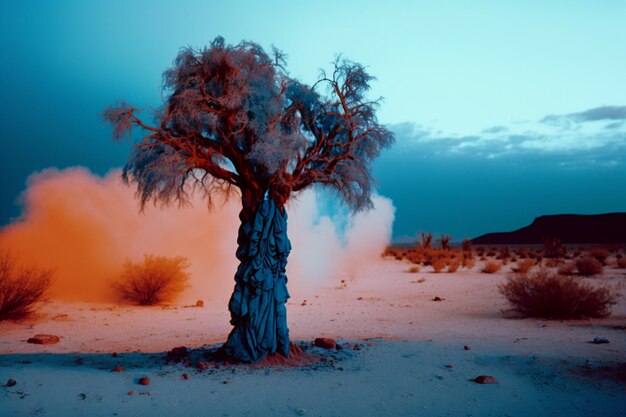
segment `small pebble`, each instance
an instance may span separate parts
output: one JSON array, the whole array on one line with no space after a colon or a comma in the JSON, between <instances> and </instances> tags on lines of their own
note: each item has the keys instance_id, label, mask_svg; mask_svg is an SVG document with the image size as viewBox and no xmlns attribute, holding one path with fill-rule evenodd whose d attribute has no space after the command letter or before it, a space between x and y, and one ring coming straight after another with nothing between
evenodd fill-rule
<instances>
[{"instance_id":1,"label":"small pebble","mask_svg":"<svg viewBox=\"0 0 626 417\"><path fill-rule=\"evenodd\" d=\"M149 377L143 377L139 379L138 383L141 385L149 385L150 383L151 382Z\"/></svg>"},{"instance_id":2,"label":"small pebble","mask_svg":"<svg viewBox=\"0 0 626 417\"><path fill-rule=\"evenodd\" d=\"M125 369L121 366L118 365L116 366L112 369L112 372L121 373L121 372L125 372Z\"/></svg>"},{"instance_id":3,"label":"small pebble","mask_svg":"<svg viewBox=\"0 0 626 417\"><path fill-rule=\"evenodd\" d=\"M464 350L469 351L467 350L471 350L471 347L467 345L465 345L464 348Z\"/></svg>"},{"instance_id":4,"label":"small pebble","mask_svg":"<svg viewBox=\"0 0 626 417\"><path fill-rule=\"evenodd\" d=\"M9 378L6 384L5 383L5 387L12 387L16 385L17 383L18 382L14 379L13 378Z\"/></svg>"},{"instance_id":5,"label":"small pebble","mask_svg":"<svg viewBox=\"0 0 626 417\"><path fill-rule=\"evenodd\" d=\"M609 343L609 342L608 338L604 337L602 337L598 336L593 339L593 343L596 344L604 344Z\"/></svg>"}]
</instances>

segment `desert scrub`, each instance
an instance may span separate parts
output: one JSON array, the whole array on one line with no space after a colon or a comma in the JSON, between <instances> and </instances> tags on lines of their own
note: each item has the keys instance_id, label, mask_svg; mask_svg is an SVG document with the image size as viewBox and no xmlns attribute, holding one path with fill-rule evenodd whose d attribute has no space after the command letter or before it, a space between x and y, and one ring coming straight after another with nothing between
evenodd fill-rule
<instances>
[{"instance_id":1,"label":"desert scrub","mask_svg":"<svg viewBox=\"0 0 626 417\"><path fill-rule=\"evenodd\" d=\"M499 271L503 265L499 262L491 261L487 261L484 265L481 271L484 273L495 273Z\"/></svg>"},{"instance_id":2,"label":"desert scrub","mask_svg":"<svg viewBox=\"0 0 626 417\"><path fill-rule=\"evenodd\" d=\"M416 273L420 272L420 268L417 266L413 266L409 268L407 272L410 273Z\"/></svg>"},{"instance_id":3,"label":"desert scrub","mask_svg":"<svg viewBox=\"0 0 626 417\"><path fill-rule=\"evenodd\" d=\"M172 257L145 255L143 262L137 264L127 259L119 280L113 284L113 287L123 299L130 301L139 305L152 305L170 302L176 299L187 286L190 275L186 270L189 264L186 257Z\"/></svg>"},{"instance_id":4,"label":"desert scrub","mask_svg":"<svg viewBox=\"0 0 626 417\"><path fill-rule=\"evenodd\" d=\"M529 274L515 274L508 277L505 283L498 287L499 291L506 298L516 311L527 317L539 317L551 319L569 319L587 317L598 318L610 315L612 305L616 304L619 294L608 287L596 287L581 282L575 278L564 276L546 269L541 269Z\"/></svg>"},{"instance_id":5,"label":"desert scrub","mask_svg":"<svg viewBox=\"0 0 626 417\"><path fill-rule=\"evenodd\" d=\"M535 263L534 260L530 259L522 259L517 261L516 266L512 268L513 272L520 273L528 273Z\"/></svg>"},{"instance_id":6,"label":"desert scrub","mask_svg":"<svg viewBox=\"0 0 626 417\"><path fill-rule=\"evenodd\" d=\"M604 273L603 272L603 267L602 262L595 258L589 257L579 258L576 262L576 267L578 271L579 275L586 276L592 276Z\"/></svg>"},{"instance_id":7,"label":"desert scrub","mask_svg":"<svg viewBox=\"0 0 626 417\"><path fill-rule=\"evenodd\" d=\"M0 255L0 321L5 320L20 320L32 314L45 300L46 294L52 282L53 272L52 270L30 267L18 266L15 258L10 252L5 252Z\"/></svg>"}]
</instances>

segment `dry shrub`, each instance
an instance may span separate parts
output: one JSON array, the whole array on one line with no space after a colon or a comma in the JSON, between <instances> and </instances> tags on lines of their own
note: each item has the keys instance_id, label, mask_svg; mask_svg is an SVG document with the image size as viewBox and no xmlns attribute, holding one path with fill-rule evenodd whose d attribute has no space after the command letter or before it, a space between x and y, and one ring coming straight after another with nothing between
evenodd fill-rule
<instances>
[{"instance_id":1,"label":"dry shrub","mask_svg":"<svg viewBox=\"0 0 626 417\"><path fill-rule=\"evenodd\" d=\"M512 268L513 272L519 273L523 273L524 274L529 272L530 270L534 265L534 260L530 259L521 259L523 260L518 260L516 264L516 267Z\"/></svg>"},{"instance_id":2,"label":"dry shrub","mask_svg":"<svg viewBox=\"0 0 626 417\"><path fill-rule=\"evenodd\" d=\"M447 263L447 259L443 257L435 257L431 260L431 264L435 273L440 273L446 265Z\"/></svg>"},{"instance_id":3,"label":"dry shrub","mask_svg":"<svg viewBox=\"0 0 626 417\"><path fill-rule=\"evenodd\" d=\"M588 254L592 257L596 259L604 265L609 255L609 251L607 249L603 248L595 247L596 248L591 248L588 252Z\"/></svg>"},{"instance_id":4,"label":"dry shrub","mask_svg":"<svg viewBox=\"0 0 626 417\"><path fill-rule=\"evenodd\" d=\"M145 255L143 263L134 263L127 259L120 279L113 286L123 299L131 301L139 305L154 305L172 301L186 288L190 275L186 270L190 266L186 257L172 257Z\"/></svg>"},{"instance_id":5,"label":"dry shrub","mask_svg":"<svg viewBox=\"0 0 626 417\"><path fill-rule=\"evenodd\" d=\"M548 237L543 239L543 253L546 258L562 258L566 253L566 249L563 245L560 239L552 237Z\"/></svg>"},{"instance_id":6,"label":"dry shrub","mask_svg":"<svg viewBox=\"0 0 626 417\"><path fill-rule=\"evenodd\" d=\"M626 268L626 258L621 257L616 259L616 264L618 268L622 268L622 269Z\"/></svg>"},{"instance_id":7,"label":"dry shrub","mask_svg":"<svg viewBox=\"0 0 626 417\"><path fill-rule=\"evenodd\" d=\"M499 271L503 265L499 262L489 261L487 262L486 262L481 271L484 273L495 273Z\"/></svg>"},{"instance_id":8,"label":"dry shrub","mask_svg":"<svg viewBox=\"0 0 626 417\"><path fill-rule=\"evenodd\" d=\"M24 318L33 313L45 299L46 293L52 282L53 272L52 270L29 267L18 266L14 257L8 252L4 252L0 257L0 321L5 320L19 320Z\"/></svg>"},{"instance_id":9,"label":"dry shrub","mask_svg":"<svg viewBox=\"0 0 626 417\"><path fill-rule=\"evenodd\" d=\"M560 265L564 263L564 260L560 258L547 258L545 261L545 266L549 268L556 268Z\"/></svg>"},{"instance_id":10,"label":"dry shrub","mask_svg":"<svg viewBox=\"0 0 626 417\"><path fill-rule=\"evenodd\" d=\"M464 256L462 260L462 266L465 268L469 269L473 268L475 264L475 260L473 256L470 253L470 256Z\"/></svg>"},{"instance_id":11,"label":"dry shrub","mask_svg":"<svg viewBox=\"0 0 626 417\"><path fill-rule=\"evenodd\" d=\"M457 271L461 264L461 263L459 260L455 259L449 262L447 270L448 273L453 273Z\"/></svg>"},{"instance_id":12,"label":"dry shrub","mask_svg":"<svg viewBox=\"0 0 626 417\"><path fill-rule=\"evenodd\" d=\"M587 317L605 317L610 314L612 305L616 304L619 296L615 291L607 287L600 287L596 288L588 284L582 283L571 277L566 277L542 268L534 273L526 274L516 274L508 277L506 283L499 285L499 290L512 305L513 309L528 317L539 317L553 319L565 319Z\"/></svg>"},{"instance_id":13,"label":"dry shrub","mask_svg":"<svg viewBox=\"0 0 626 417\"><path fill-rule=\"evenodd\" d=\"M568 262L559 266L557 270L559 274L567 276L575 275L576 271L576 264L573 262Z\"/></svg>"},{"instance_id":14,"label":"dry shrub","mask_svg":"<svg viewBox=\"0 0 626 417\"><path fill-rule=\"evenodd\" d=\"M576 267L578 271L579 275L586 276L591 276L603 273L603 267L602 263L598 260L594 258L590 257L584 257L576 260Z\"/></svg>"}]
</instances>

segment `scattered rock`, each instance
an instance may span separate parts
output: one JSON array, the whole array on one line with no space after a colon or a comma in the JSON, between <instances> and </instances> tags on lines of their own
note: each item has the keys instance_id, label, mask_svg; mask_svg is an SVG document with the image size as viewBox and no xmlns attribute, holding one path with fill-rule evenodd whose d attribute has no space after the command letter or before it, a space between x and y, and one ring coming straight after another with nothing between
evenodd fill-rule
<instances>
[{"instance_id":1,"label":"scattered rock","mask_svg":"<svg viewBox=\"0 0 626 417\"><path fill-rule=\"evenodd\" d=\"M316 338L314 342L314 345L321 348L326 349L336 349L336 341L330 338Z\"/></svg>"},{"instance_id":2,"label":"scattered rock","mask_svg":"<svg viewBox=\"0 0 626 417\"><path fill-rule=\"evenodd\" d=\"M133 390L129 390L131 391L128 391L127 395L131 396L134 395L134 391Z\"/></svg>"},{"instance_id":3,"label":"scattered rock","mask_svg":"<svg viewBox=\"0 0 626 417\"><path fill-rule=\"evenodd\" d=\"M85 400L87 398L87 394L85 393L81 393L80 392L79 397L81 400Z\"/></svg>"},{"instance_id":4,"label":"scattered rock","mask_svg":"<svg viewBox=\"0 0 626 417\"><path fill-rule=\"evenodd\" d=\"M59 336L44 334L38 334L33 337L29 338L27 341L28 343L46 345L54 344L58 343L60 340Z\"/></svg>"},{"instance_id":5,"label":"scattered rock","mask_svg":"<svg viewBox=\"0 0 626 417\"><path fill-rule=\"evenodd\" d=\"M110 355L113 357L118 357L118 353L116 352L114 352Z\"/></svg>"},{"instance_id":6,"label":"scattered rock","mask_svg":"<svg viewBox=\"0 0 626 417\"><path fill-rule=\"evenodd\" d=\"M202 300L197 300L195 306L198 307L204 307L204 301Z\"/></svg>"},{"instance_id":7,"label":"scattered rock","mask_svg":"<svg viewBox=\"0 0 626 417\"><path fill-rule=\"evenodd\" d=\"M138 384L146 386L150 384L150 382L151 382L149 377L143 377L139 379Z\"/></svg>"},{"instance_id":8,"label":"scattered rock","mask_svg":"<svg viewBox=\"0 0 626 417\"><path fill-rule=\"evenodd\" d=\"M125 370L122 366L119 365L115 366L112 370L112 372L121 373L121 372L125 372Z\"/></svg>"},{"instance_id":9,"label":"scattered rock","mask_svg":"<svg viewBox=\"0 0 626 417\"><path fill-rule=\"evenodd\" d=\"M464 348L464 350L468 351L471 350L471 347L467 345L465 345Z\"/></svg>"},{"instance_id":10,"label":"scattered rock","mask_svg":"<svg viewBox=\"0 0 626 417\"><path fill-rule=\"evenodd\" d=\"M184 380L188 380L189 379L189 375L185 373L184 375L183 373L181 378Z\"/></svg>"},{"instance_id":11,"label":"scattered rock","mask_svg":"<svg viewBox=\"0 0 626 417\"><path fill-rule=\"evenodd\" d=\"M230 384L232 381L230 379L226 379L221 382L224 384Z\"/></svg>"},{"instance_id":12,"label":"scattered rock","mask_svg":"<svg viewBox=\"0 0 626 417\"><path fill-rule=\"evenodd\" d=\"M486 375L481 375L471 380L479 384L492 384L497 383L497 381L495 377Z\"/></svg>"},{"instance_id":13,"label":"scattered rock","mask_svg":"<svg viewBox=\"0 0 626 417\"><path fill-rule=\"evenodd\" d=\"M434 301L441 301L445 300L445 299L438 296L436 296L431 300Z\"/></svg>"},{"instance_id":14,"label":"scattered rock","mask_svg":"<svg viewBox=\"0 0 626 417\"><path fill-rule=\"evenodd\" d=\"M208 362L200 361L198 361L196 365L196 366L199 371L203 371L207 369L208 369L209 365Z\"/></svg>"},{"instance_id":15,"label":"scattered rock","mask_svg":"<svg viewBox=\"0 0 626 417\"><path fill-rule=\"evenodd\" d=\"M447 368L454 368L454 365L451 363L449 363L444 366Z\"/></svg>"},{"instance_id":16,"label":"scattered rock","mask_svg":"<svg viewBox=\"0 0 626 417\"><path fill-rule=\"evenodd\" d=\"M301 304L301 306L306 306L307 305L307 301L305 298Z\"/></svg>"},{"instance_id":17,"label":"scattered rock","mask_svg":"<svg viewBox=\"0 0 626 417\"><path fill-rule=\"evenodd\" d=\"M184 346L179 346L181 347L176 347L169 351L166 355L166 362L171 362L180 363L184 361L188 356L189 354L188 349Z\"/></svg>"},{"instance_id":18,"label":"scattered rock","mask_svg":"<svg viewBox=\"0 0 626 417\"><path fill-rule=\"evenodd\" d=\"M16 385L17 383L17 381L15 379L11 378L9 378L7 382L4 386L7 387L12 387Z\"/></svg>"},{"instance_id":19,"label":"scattered rock","mask_svg":"<svg viewBox=\"0 0 626 417\"><path fill-rule=\"evenodd\" d=\"M596 344L605 344L609 343L609 339L605 337L602 337L598 336L593 339L593 343Z\"/></svg>"}]
</instances>

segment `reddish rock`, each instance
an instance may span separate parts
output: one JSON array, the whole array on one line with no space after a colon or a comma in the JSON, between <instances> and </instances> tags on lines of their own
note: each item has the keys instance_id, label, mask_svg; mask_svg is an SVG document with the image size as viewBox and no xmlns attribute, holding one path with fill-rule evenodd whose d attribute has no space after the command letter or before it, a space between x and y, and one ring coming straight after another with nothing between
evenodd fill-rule
<instances>
[{"instance_id":1,"label":"reddish rock","mask_svg":"<svg viewBox=\"0 0 626 417\"><path fill-rule=\"evenodd\" d=\"M182 374L182 378L183 380L187 380L189 379L189 375L185 373L186 374Z\"/></svg>"},{"instance_id":2,"label":"reddish rock","mask_svg":"<svg viewBox=\"0 0 626 417\"><path fill-rule=\"evenodd\" d=\"M7 387L12 387L16 385L17 383L15 379L11 378L9 378L7 382L4 386Z\"/></svg>"},{"instance_id":3,"label":"reddish rock","mask_svg":"<svg viewBox=\"0 0 626 417\"><path fill-rule=\"evenodd\" d=\"M204 307L204 301L202 300L197 300L195 306L198 307Z\"/></svg>"},{"instance_id":4,"label":"reddish rock","mask_svg":"<svg viewBox=\"0 0 626 417\"><path fill-rule=\"evenodd\" d=\"M129 390L131 391L128 391L127 395L131 396L134 395L134 391L133 390Z\"/></svg>"},{"instance_id":5,"label":"reddish rock","mask_svg":"<svg viewBox=\"0 0 626 417\"><path fill-rule=\"evenodd\" d=\"M181 347L176 347L169 351L166 356L166 362L171 362L180 363L184 361L188 356L189 353L187 348L184 346L179 346Z\"/></svg>"},{"instance_id":6,"label":"reddish rock","mask_svg":"<svg viewBox=\"0 0 626 417\"><path fill-rule=\"evenodd\" d=\"M436 296L431 300L434 301L443 301L444 299L438 296Z\"/></svg>"},{"instance_id":7,"label":"reddish rock","mask_svg":"<svg viewBox=\"0 0 626 417\"><path fill-rule=\"evenodd\" d=\"M473 381L479 384L492 384L497 383L497 381L495 377L486 375L482 375L473 379Z\"/></svg>"},{"instance_id":8,"label":"reddish rock","mask_svg":"<svg viewBox=\"0 0 626 417\"><path fill-rule=\"evenodd\" d=\"M58 343L60 340L59 336L44 334L38 334L33 337L29 338L27 341L28 343L46 345L54 344Z\"/></svg>"},{"instance_id":9,"label":"reddish rock","mask_svg":"<svg viewBox=\"0 0 626 417\"><path fill-rule=\"evenodd\" d=\"M196 365L197 369L201 371L203 371L207 369L209 365L208 362L200 361L198 361Z\"/></svg>"},{"instance_id":10,"label":"reddish rock","mask_svg":"<svg viewBox=\"0 0 626 417\"><path fill-rule=\"evenodd\" d=\"M146 386L150 384L150 382L151 382L149 377L143 377L139 379L138 384Z\"/></svg>"},{"instance_id":11,"label":"reddish rock","mask_svg":"<svg viewBox=\"0 0 626 417\"><path fill-rule=\"evenodd\" d=\"M314 346L322 348L325 349L336 349L336 342L334 339L328 338L316 338L314 342Z\"/></svg>"},{"instance_id":12,"label":"reddish rock","mask_svg":"<svg viewBox=\"0 0 626 417\"><path fill-rule=\"evenodd\" d=\"M449 363L444 366L447 368L452 368L455 366L451 363Z\"/></svg>"},{"instance_id":13,"label":"reddish rock","mask_svg":"<svg viewBox=\"0 0 626 417\"><path fill-rule=\"evenodd\" d=\"M122 366L119 365L115 366L112 370L112 372L121 373L121 372L125 372L125 370Z\"/></svg>"},{"instance_id":14,"label":"reddish rock","mask_svg":"<svg viewBox=\"0 0 626 417\"><path fill-rule=\"evenodd\" d=\"M471 347L467 345L465 345L464 348L464 350L469 351L467 350L471 350Z\"/></svg>"}]
</instances>

